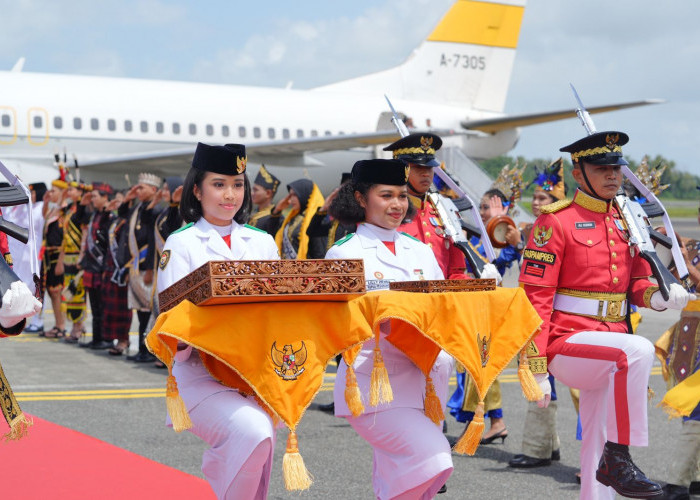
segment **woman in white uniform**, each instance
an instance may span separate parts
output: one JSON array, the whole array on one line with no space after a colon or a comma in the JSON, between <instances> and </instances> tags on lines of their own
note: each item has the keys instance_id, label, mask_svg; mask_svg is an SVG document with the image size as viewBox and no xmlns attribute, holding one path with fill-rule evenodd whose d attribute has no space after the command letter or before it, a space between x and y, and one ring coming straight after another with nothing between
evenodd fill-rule
<instances>
[{"instance_id":1,"label":"woman in white uniform","mask_svg":"<svg viewBox=\"0 0 700 500\"><path fill-rule=\"evenodd\" d=\"M249 216L252 207L249 181L245 173L247 159L244 145L211 146L199 143L184 184L180 212L187 225L170 235L165 243L159 264L157 287L160 292L210 260L260 260L279 259L277 247L272 237L265 232L243 224ZM269 484L275 439L275 430L271 419L253 398L248 398L212 378L202 363L198 351L183 345L178 348L173 369L181 394L194 426L189 430L211 445L204 453L202 471L219 499L266 499Z\"/></svg>"},{"instance_id":2,"label":"woman in white uniform","mask_svg":"<svg viewBox=\"0 0 700 500\"><path fill-rule=\"evenodd\" d=\"M425 499L434 497L452 472L453 468L449 443L441 431L443 425L437 426L424 414L425 376L409 358L386 340L390 325L386 322L381 325L380 347L393 392L393 402L372 407L365 405L365 413L354 418L345 400L346 363L342 360L339 366L334 391L335 414L348 420L357 433L373 447L373 484L375 495L380 499ZM325 256L330 259L363 258L365 268L365 276L368 290L388 289L390 281L405 281L423 279L444 279L443 275L432 251L426 244L396 230L406 218L410 206L407 193L408 168L399 160L368 160L356 162L352 171L352 180L341 188L328 212L342 224L359 223L357 231L338 241ZM368 395L373 362L374 340L365 344L353 365L361 394ZM449 378L453 368L452 358L442 351L432 369L431 377L444 410Z\"/></svg>"}]
</instances>

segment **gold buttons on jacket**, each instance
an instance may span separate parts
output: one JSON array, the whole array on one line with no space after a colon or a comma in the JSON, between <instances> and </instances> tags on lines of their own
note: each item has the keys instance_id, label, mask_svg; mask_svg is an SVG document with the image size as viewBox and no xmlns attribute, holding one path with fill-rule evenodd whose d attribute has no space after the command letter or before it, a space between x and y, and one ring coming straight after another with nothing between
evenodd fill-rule
<instances>
[{"instance_id":1,"label":"gold buttons on jacket","mask_svg":"<svg viewBox=\"0 0 700 500\"><path fill-rule=\"evenodd\" d=\"M589 239L588 241L587 239L587 243L588 245L592 245L593 241L592 243L592 240Z\"/></svg>"},{"instance_id":2,"label":"gold buttons on jacket","mask_svg":"<svg viewBox=\"0 0 700 500\"><path fill-rule=\"evenodd\" d=\"M618 277L614 277L612 281L615 284L617 284L619 280Z\"/></svg>"},{"instance_id":3,"label":"gold buttons on jacket","mask_svg":"<svg viewBox=\"0 0 700 500\"><path fill-rule=\"evenodd\" d=\"M612 252L611 256L613 257L611 258L616 258L617 256L616 252Z\"/></svg>"},{"instance_id":4,"label":"gold buttons on jacket","mask_svg":"<svg viewBox=\"0 0 700 500\"><path fill-rule=\"evenodd\" d=\"M611 239L609 242L610 246L614 246L615 245L615 241Z\"/></svg>"},{"instance_id":5,"label":"gold buttons on jacket","mask_svg":"<svg viewBox=\"0 0 700 500\"><path fill-rule=\"evenodd\" d=\"M615 271L617 270L617 266L616 264L612 264L611 269L613 270L611 271Z\"/></svg>"},{"instance_id":6,"label":"gold buttons on jacket","mask_svg":"<svg viewBox=\"0 0 700 500\"><path fill-rule=\"evenodd\" d=\"M608 222L610 221L610 217L608 216L607 215L605 219L607 223Z\"/></svg>"},{"instance_id":7,"label":"gold buttons on jacket","mask_svg":"<svg viewBox=\"0 0 700 500\"><path fill-rule=\"evenodd\" d=\"M428 238L430 238L431 234L430 232L426 231L425 233L425 237Z\"/></svg>"},{"instance_id":8,"label":"gold buttons on jacket","mask_svg":"<svg viewBox=\"0 0 700 500\"><path fill-rule=\"evenodd\" d=\"M428 245L431 249L433 245L432 244L432 243L428 243Z\"/></svg>"},{"instance_id":9,"label":"gold buttons on jacket","mask_svg":"<svg viewBox=\"0 0 700 500\"><path fill-rule=\"evenodd\" d=\"M613 233L613 229L612 228L608 228L608 232L612 234Z\"/></svg>"},{"instance_id":10,"label":"gold buttons on jacket","mask_svg":"<svg viewBox=\"0 0 700 500\"><path fill-rule=\"evenodd\" d=\"M424 221L421 223L425 226L427 226L427 223Z\"/></svg>"}]
</instances>

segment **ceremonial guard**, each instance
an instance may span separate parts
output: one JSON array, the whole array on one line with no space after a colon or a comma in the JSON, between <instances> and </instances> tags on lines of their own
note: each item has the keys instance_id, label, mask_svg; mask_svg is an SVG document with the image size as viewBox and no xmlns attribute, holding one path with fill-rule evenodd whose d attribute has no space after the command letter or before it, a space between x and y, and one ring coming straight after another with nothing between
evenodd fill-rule
<instances>
[{"instance_id":1,"label":"ceremonial guard","mask_svg":"<svg viewBox=\"0 0 700 500\"><path fill-rule=\"evenodd\" d=\"M391 332L390 321L380 324L381 336L378 345L388 370L394 401L367 408L361 416L353 416L345 397L347 366L343 360L339 365L334 392L335 414L348 420L357 433L372 446L374 455L373 484L376 497L383 500L392 498L419 499L433 498L445 483L453 468L449 444L437 425L426 416L424 409L426 378L418 367L405 354L386 339ZM428 246L398 230L410 209L406 187L409 166L398 160L367 160L357 162L352 169L352 181L343 186L330 208L330 214L344 224L359 224L357 231L338 241L325 256L330 259L363 259L368 291L388 289L390 282L423 279L443 279L443 274L433 253ZM433 366L431 375L441 408L445 406L449 376L453 368L453 359L442 350ZM374 342L365 342L353 365L361 394L369 394L373 360Z\"/></svg>"},{"instance_id":2,"label":"ceremonial guard","mask_svg":"<svg viewBox=\"0 0 700 500\"><path fill-rule=\"evenodd\" d=\"M661 493L660 485L649 480L633 463L628 447L647 445L647 386L654 355L653 345L643 337L627 334L626 314L629 303L661 310L669 307L679 309L686 305L689 295L679 284L671 284L668 301L663 298L657 286L649 281L650 268L629 241L629 233L614 199L622 183L621 165L626 165L621 148L629 139L623 132L598 132L560 149L571 154L574 178L579 187L571 201L563 200L541 209L542 214L536 221L524 252L520 282L543 321L542 329L529 350L530 367L545 394L539 404L546 406L551 395L547 371L564 384L580 389L580 416L584 431L581 452L582 483L581 499L615 498L615 493L634 498L646 498Z\"/></svg>"},{"instance_id":3,"label":"ceremonial guard","mask_svg":"<svg viewBox=\"0 0 700 500\"><path fill-rule=\"evenodd\" d=\"M188 224L170 235L166 242L159 263L157 286L159 293L210 260L279 260L278 250L272 237L263 231L244 224L252 207L249 182L245 174L247 158L244 145L210 146L199 142L190 170L185 179L180 209L183 218ZM246 397L213 378L204 366L197 350L183 344L176 354L173 372L193 425L189 430L211 446L204 452L202 471L219 499L266 499L268 490L275 442L275 429L271 418L253 397Z\"/></svg>"},{"instance_id":4,"label":"ceremonial guard","mask_svg":"<svg viewBox=\"0 0 700 500\"><path fill-rule=\"evenodd\" d=\"M274 206L273 201L280 183L279 179L269 172L263 164L260 169L254 181L252 188L252 201L256 209L249 221L248 224L263 230L274 236L275 231L273 229L279 227L279 214L275 217L270 214Z\"/></svg>"},{"instance_id":5,"label":"ceremonial guard","mask_svg":"<svg viewBox=\"0 0 700 500\"><path fill-rule=\"evenodd\" d=\"M124 234L126 241L120 242L120 250L129 257L120 257L121 262L128 261L129 275L129 307L136 310L139 323L139 348L137 353L126 358L138 362L148 362L155 361L155 357L147 350L144 342L146 330L151 316L154 278L155 246L155 238L153 228L157 214L155 209L149 209L148 207L163 183L162 179L152 173L140 173L138 179L138 184L130 188L119 210L119 216L128 219L128 229Z\"/></svg>"}]
</instances>

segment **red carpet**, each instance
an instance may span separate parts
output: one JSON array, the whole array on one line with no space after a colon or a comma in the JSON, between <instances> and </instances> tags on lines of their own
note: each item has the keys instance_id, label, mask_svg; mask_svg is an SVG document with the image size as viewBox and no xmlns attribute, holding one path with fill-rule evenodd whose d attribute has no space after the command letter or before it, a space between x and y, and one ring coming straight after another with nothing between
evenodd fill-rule
<instances>
[{"instance_id":1,"label":"red carpet","mask_svg":"<svg viewBox=\"0 0 700 500\"><path fill-rule=\"evenodd\" d=\"M180 499L214 499L214 494L206 481L89 436L33 416L34 425L29 429L29 435L20 441L0 442L0 456L2 460L0 476L0 498L10 500L97 499L101 500ZM0 431L3 435L8 430L3 421Z\"/></svg>"}]
</instances>

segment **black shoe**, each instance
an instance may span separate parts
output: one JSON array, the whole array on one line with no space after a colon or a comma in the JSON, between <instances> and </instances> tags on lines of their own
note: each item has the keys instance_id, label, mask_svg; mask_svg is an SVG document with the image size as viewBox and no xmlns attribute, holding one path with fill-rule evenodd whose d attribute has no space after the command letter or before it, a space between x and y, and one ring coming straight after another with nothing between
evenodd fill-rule
<instances>
[{"instance_id":1,"label":"black shoe","mask_svg":"<svg viewBox=\"0 0 700 500\"><path fill-rule=\"evenodd\" d=\"M663 493L662 496L658 497L659 499L668 500L690 500L689 488L683 486L672 484L666 484L662 489Z\"/></svg>"},{"instance_id":2,"label":"black shoe","mask_svg":"<svg viewBox=\"0 0 700 500\"><path fill-rule=\"evenodd\" d=\"M331 403L319 405L318 408L321 411L333 414L334 412L334 402L329 402Z\"/></svg>"},{"instance_id":3,"label":"black shoe","mask_svg":"<svg viewBox=\"0 0 700 500\"><path fill-rule=\"evenodd\" d=\"M623 496L631 498L645 498L656 497L662 493L661 485L648 479L640 469L633 463L628 450L624 450L614 449L606 442L596 475L596 478L601 484L612 487L617 493Z\"/></svg>"},{"instance_id":4,"label":"black shoe","mask_svg":"<svg viewBox=\"0 0 700 500\"><path fill-rule=\"evenodd\" d=\"M690 483L689 490L689 494L694 495L700 495L700 481L694 481Z\"/></svg>"},{"instance_id":5,"label":"black shoe","mask_svg":"<svg viewBox=\"0 0 700 500\"><path fill-rule=\"evenodd\" d=\"M97 341L93 340L89 345L90 349L95 350L101 350L108 349L114 346L112 342L104 341L105 340Z\"/></svg>"},{"instance_id":6,"label":"black shoe","mask_svg":"<svg viewBox=\"0 0 700 500\"><path fill-rule=\"evenodd\" d=\"M541 459L529 456L522 454L518 454L513 457L508 463L509 466L515 468L533 468L551 465L551 459Z\"/></svg>"},{"instance_id":7,"label":"black shoe","mask_svg":"<svg viewBox=\"0 0 700 500\"><path fill-rule=\"evenodd\" d=\"M503 430L487 438L482 438L480 442L481 445L489 444L493 443L496 439L501 439L503 444L508 434L508 433L507 429L503 429Z\"/></svg>"},{"instance_id":8,"label":"black shoe","mask_svg":"<svg viewBox=\"0 0 700 500\"><path fill-rule=\"evenodd\" d=\"M135 353L137 354L127 356L126 360L133 361L139 363L153 362L156 360L155 356L147 352L145 353L141 352Z\"/></svg>"},{"instance_id":9,"label":"black shoe","mask_svg":"<svg viewBox=\"0 0 700 500\"><path fill-rule=\"evenodd\" d=\"M560 449L558 449L552 451L551 458L552 461L560 461L561 458L560 453Z\"/></svg>"},{"instance_id":10,"label":"black shoe","mask_svg":"<svg viewBox=\"0 0 700 500\"><path fill-rule=\"evenodd\" d=\"M441 494L446 493L447 489L446 482L437 492L437 494Z\"/></svg>"}]
</instances>

